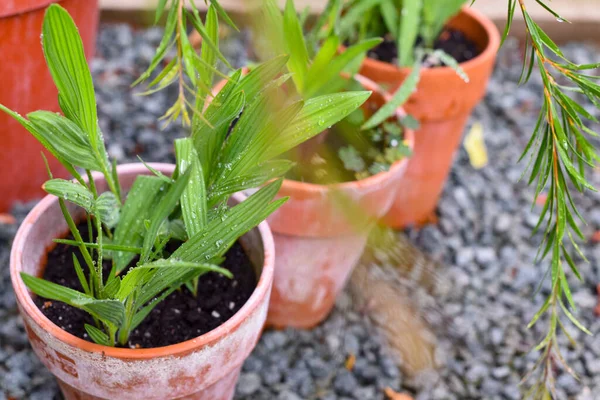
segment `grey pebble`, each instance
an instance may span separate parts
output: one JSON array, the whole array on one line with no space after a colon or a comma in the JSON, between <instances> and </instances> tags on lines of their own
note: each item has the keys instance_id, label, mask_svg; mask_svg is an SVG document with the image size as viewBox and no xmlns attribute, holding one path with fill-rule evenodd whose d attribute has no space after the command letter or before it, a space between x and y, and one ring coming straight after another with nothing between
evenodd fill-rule
<instances>
[{"instance_id":1,"label":"grey pebble","mask_svg":"<svg viewBox=\"0 0 600 400\"><path fill-rule=\"evenodd\" d=\"M242 373L239 378L236 389L239 394L243 396L248 396L252 395L258 391L261 385L261 378L259 374L255 373Z\"/></svg>"},{"instance_id":2,"label":"grey pebble","mask_svg":"<svg viewBox=\"0 0 600 400\"><path fill-rule=\"evenodd\" d=\"M340 370L334 380L333 387L337 393L344 395L351 395L357 389L358 383L356 379L351 372L344 370Z\"/></svg>"},{"instance_id":3,"label":"grey pebble","mask_svg":"<svg viewBox=\"0 0 600 400\"><path fill-rule=\"evenodd\" d=\"M277 398L279 400L304 400L300 396L293 392L289 391L286 390L286 391L281 392Z\"/></svg>"}]
</instances>

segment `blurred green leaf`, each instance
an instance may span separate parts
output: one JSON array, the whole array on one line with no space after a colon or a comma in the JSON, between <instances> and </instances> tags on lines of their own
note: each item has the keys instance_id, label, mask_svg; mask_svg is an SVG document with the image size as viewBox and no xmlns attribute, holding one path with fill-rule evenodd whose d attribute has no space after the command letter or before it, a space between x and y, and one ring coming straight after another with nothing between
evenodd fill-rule
<instances>
[{"instance_id":1,"label":"blurred green leaf","mask_svg":"<svg viewBox=\"0 0 600 400\"><path fill-rule=\"evenodd\" d=\"M412 1L404 1L401 5L399 35L396 37L398 49L398 65L403 66L407 66L414 63L414 49L419 34L419 30L421 26L421 15L423 4L423 0L414 0Z\"/></svg>"},{"instance_id":2,"label":"blurred green leaf","mask_svg":"<svg viewBox=\"0 0 600 400\"><path fill-rule=\"evenodd\" d=\"M316 62L312 65L308 72L307 85L303 93L305 99L321 94L325 94L337 92L333 87L332 82L337 79L345 79L340 77L340 73L346 69L354 59L364 57L367 51L381 43L381 39L376 38L363 41L346 49L343 53L336 57L327 64L321 63L317 64Z\"/></svg>"},{"instance_id":3,"label":"blurred green leaf","mask_svg":"<svg viewBox=\"0 0 600 400\"><path fill-rule=\"evenodd\" d=\"M362 129L369 129L373 128L387 120L389 118L395 115L397 108L404 104L417 88L420 78L420 56L415 62L409 75L399 88L397 90L391 100L383 106L363 125Z\"/></svg>"},{"instance_id":4,"label":"blurred green leaf","mask_svg":"<svg viewBox=\"0 0 600 400\"><path fill-rule=\"evenodd\" d=\"M302 109L295 118L268 147L262 155L260 162L269 160L293 148L299 144L318 134L343 119L363 104L370 96L371 92L348 92L344 93L339 93L312 98L306 101Z\"/></svg>"},{"instance_id":5,"label":"blurred green leaf","mask_svg":"<svg viewBox=\"0 0 600 400\"><path fill-rule=\"evenodd\" d=\"M287 65L289 71L293 74L292 77L299 92L303 92L304 86L307 78L308 64L309 62L308 53L302 30L294 4L293 0L287 0L283 18L283 34L285 39L286 51L290 57Z\"/></svg>"}]
</instances>

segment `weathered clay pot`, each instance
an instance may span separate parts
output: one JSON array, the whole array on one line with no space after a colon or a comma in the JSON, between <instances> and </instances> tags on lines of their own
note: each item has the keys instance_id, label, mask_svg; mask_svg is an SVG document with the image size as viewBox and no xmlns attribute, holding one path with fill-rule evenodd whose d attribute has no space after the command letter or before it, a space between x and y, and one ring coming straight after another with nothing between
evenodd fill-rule
<instances>
[{"instance_id":1,"label":"weathered clay pot","mask_svg":"<svg viewBox=\"0 0 600 400\"><path fill-rule=\"evenodd\" d=\"M16 235L11 254L11 277L19 308L33 349L45 365L56 376L66 400L109 399L172 399L227 400L232 399L241 366L257 342L266 318L274 271L274 244L268 225L264 222L240 239L260 278L255 291L240 311L219 327L195 339L165 347L146 349L127 349L106 347L82 340L61 329L45 317L33 302L32 297L20 277L20 272L41 276L46 254L54 239L64 234L68 228L62 217L56 197L46 196L28 215ZM149 173L141 163L119 166L119 177L124 189L130 188L137 175ZM154 168L165 173L171 173L174 166L166 164L153 164ZM100 190L105 190L104 179L96 178ZM233 203L243 202L243 196L238 194L233 197ZM81 212L70 206L71 213Z\"/></svg>"},{"instance_id":2,"label":"weathered clay pot","mask_svg":"<svg viewBox=\"0 0 600 400\"><path fill-rule=\"evenodd\" d=\"M290 200L268 218L277 250L273 289L266 325L278 328L288 327L309 328L316 326L327 317L333 307L337 296L344 286L353 268L363 253L371 224L357 226L357 220L367 219L373 221L383 217L392 205L397 190L401 190L397 184L405 172L408 160L406 159L394 164L389 171L358 181L326 186L289 180L284 181L278 197L290 196ZM390 100L392 95L381 90L379 86L367 78L357 75L356 79L368 90L373 92L364 107L376 109ZM404 135L410 148L414 148L414 133L408 129ZM311 143L318 143L323 140L317 136L302 144L305 150L311 147ZM226 81L222 80L213 89L214 96L224 87ZM404 110L400 108L395 111L398 117L406 116ZM243 68L243 74L248 73L248 68Z\"/></svg>"},{"instance_id":3,"label":"weathered clay pot","mask_svg":"<svg viewBox=\"0 0 600 400\"><path fill-rule=\"evenodd\" d=\"M98 16L98 5L96 0L0 0L0 53L2 57L0 64L0 103L23 115L36 110L59 111L57 92L45 62L40 41L41 29L46 6L52 3L59 3L70 13L78 27L88 59L92 57L95 51ZM6 212L16 200L24 201L43 196L41 185L48 177L44 163L40 153L43 148L19 123L5 113L0 112L0 139L3 143L0 147L0 194L0 212ZM53 173L58 176L65 176L66 172L58 162L46 152Z\"/></svg>"},{"instance_id":4,"label":"weathered clay pot","mask_svg":"<svg viewBox=\"0 0 600 400\"><path fill-rule=\"evenodd\" d=\"M434 211L445 182L467 121L473 109L483 98L494 64L500 41L500 35L494 23L478 12L470 8L464 8L462 12L450 21L448 26L460 30L470 39L474 41L482 52L479 56L461 65L469 77L469 83L465 82L457 76L456 72L449 67L423 69L417 91L410 98L404 106L405 110L420 121L421 127L415 134L415 148L406 172L397 183L401 188L397 193L393 206L383 221L390 226L398 228L425 220ZM378 83L389 85L389 90L392 94L408 76L410 69L397 67L391 64L366 58L359 73Z\"/></svg>"},{"instance_id":5,"label":"weathered clay pot","mask_svg":"<svg viewBox=\"0 0 600 400\"><path fill-rule=\"evenodd\" d=\"M272 229L277 251L274 282L267 324L276 327L287 327L309 328L318 324L327 317L334 305L336 297L341 291L364 250L371 225L357 226L355 220L365 217L374 221L384 216L391 206L397 191L402 189L397 184L407 170L408 158L394 164L388 171L362 180L327 186L288 180L284 180L279 196L290 196L289 201L267 219ZM378 87L368 80L359 78L365 89L374 91L367 104L379 106L389 100L390 94L377 92ZM405 138L409 147L413 147L413 131L405 131ZM399 108L397 115L402 117L403 111Z\"/></svg>"}]
</instances>

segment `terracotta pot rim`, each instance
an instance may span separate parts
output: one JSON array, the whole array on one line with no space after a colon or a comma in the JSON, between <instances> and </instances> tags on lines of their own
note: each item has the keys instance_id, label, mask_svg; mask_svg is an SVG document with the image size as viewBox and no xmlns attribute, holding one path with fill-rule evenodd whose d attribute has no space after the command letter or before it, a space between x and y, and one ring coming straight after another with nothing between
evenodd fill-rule
<instances>
[{"instance_id":1,"label":"terracotta pot rim","mask_svg":"<svg viewBox=\"0 0 600 400\"><path fill-rule=\"evenodd\" d=\"M27 5L20 4L10 7L4 10L0 7L0 18L12 17L17 15L26 13L45 8L51 4L60 2L63 0L30 0Z\"/></svg>"},{"instance_id":2,"label":"terracotta pot rim","mask_svg":"<svg viewBox=\"0 0 600 400\"><path fill-rule=\"evenodd\" d=\"M22 269L21 257L19 257L20 249L31 231L38 216L46 212L48 208L57 202L57 197L48 194L37 204L27 216L17 231L11 252L10 271L12 283L18 302L26 313L38 324L60 341L88 352L102 353L108 357L130 360L142 360L167 356L174 356L187 354L201 347L208 346L234 330L244 322L253 309L257 307L263 297L267 296L274 271L275 248L271 231L266 221L261 222L258 226L264 249L264 258L263 269L256 287L251 296L240 310L220 326L196 338L172 345L145 349L134 349L109 347L86 341L67 332L56 325L43 314L35 304L19 274ZM119 173L140 173L148 170L141 163L122 164L118 168ZM173 169L175 165L164 163L148 163L157 170ZM241 202L247 197L239 192L232 197ZM97 173L94 177L100 177Z\"/></svg>"},{"instance_id":3,"label":"terracotta pot rim","mask_svg":"<svg viewBox=\"0 0 600 400\"><path fill-rule=\"evenodd\" d=\"M488 39L487 45L481 53L474 58L465 62L460 63L460 66L466 71L478 68L482 64L486 63L489 59L494 57L500 44L501 39L498 31L494 23L490 19L480 12L468 6L464 6L460 13L465 15L473 20L481 26L486 32ZM399 67L393 64L378 60L376 60L366 57L363 62L366 64L370 64L379 69L391 69L408 74L412 68L404 67ZM436 67L434 68L423 68L421 74L425 77L443 77L446 75L456 75L456 72L451 67Z\"/></svg>"}]
</instances>

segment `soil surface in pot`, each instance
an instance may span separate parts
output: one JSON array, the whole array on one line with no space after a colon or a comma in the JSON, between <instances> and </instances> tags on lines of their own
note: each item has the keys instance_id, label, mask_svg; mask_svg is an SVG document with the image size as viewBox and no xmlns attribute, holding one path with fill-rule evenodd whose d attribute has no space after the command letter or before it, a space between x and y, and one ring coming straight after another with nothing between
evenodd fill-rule
<instances>
[{"instance_id":1,"label":"soil surface in pot","mask_svg":"<svg viewBox=\"0 0 600 400\"><path fill-rule=\"evenodd\" d=\"M232 272L234 278L230 279L219 274L210 272L200 277L198 287L198 294L196 298L184 287L168 296L164 301L157 305L144 321L131 334L129 344L131 348L152 348L176 344L197 337L214 329L228 320L243 306L256 288L257 278L251 262L240 244L236 242L226 254L222 266ZM57 244L48 254L43 279L77 290L82 291L73 265L72 254L76 254L85 272L85 264L78 249L72 246ZM84 323L93 324L92 318L85 312L57 301L52 301L36 296L34 301L43 314L59 327L80 338L91 341L85 331ZM104 277L110 273L111 260L104 260ZM79 229L83 237L87 237L88 233L87 224L80 224ZM176 247L178 243L170 243ZM68 239L74 238L69 234Z\"/></svg>"},{"instance_id":2,"label":"soil surface in pot","mask_svg":"<svg viewBox=\"0 0 600 400\"><path fill-rule=\"evenodd\" d=\"M478 49L476 43L468 38L459 30L450 28L445 28L435 42L434 47L435 50L442 50L451 56L460 63L468 61L476 57L481 53L483 49ZM390 37L385 37L382 43L367 54L370 58L394 64L397 62L398 51L396 42Z\"/></svg>"}]
</instances>

